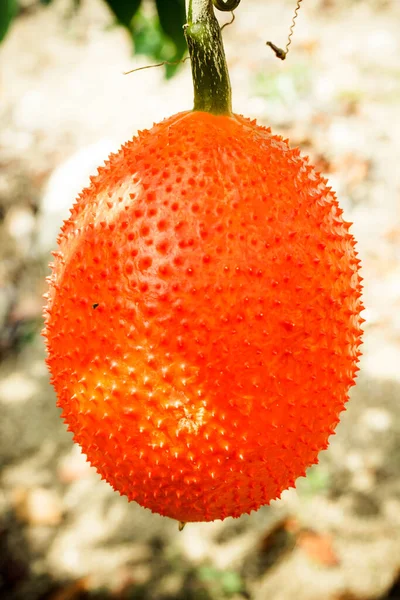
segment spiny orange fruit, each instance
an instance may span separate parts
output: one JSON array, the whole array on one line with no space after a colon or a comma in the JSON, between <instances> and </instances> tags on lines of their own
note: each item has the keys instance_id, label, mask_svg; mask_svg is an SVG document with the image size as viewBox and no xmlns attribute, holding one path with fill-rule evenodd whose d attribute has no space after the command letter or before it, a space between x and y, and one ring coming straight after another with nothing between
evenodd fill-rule
<instances>
[{"instance_id":1,"label":"spiny orange fruit","mask_svg":"<svg viewBox=\"0 0 400 600\"><path fill-rule=\"evenodd\" d=\"M249 512L279 496L317 460L318 451L326 447L354 382L361 340L361 287L354 241L331 189L301 154L268 130L240 116L216 116L202 112L187 112L173 116L130 141L102 167L78 199L62 229L51 276L45 333L48 347L48 363L65 421L93 466L116 490L155 512L183 521L210 521Z\"/></svg>"}]
</instances>

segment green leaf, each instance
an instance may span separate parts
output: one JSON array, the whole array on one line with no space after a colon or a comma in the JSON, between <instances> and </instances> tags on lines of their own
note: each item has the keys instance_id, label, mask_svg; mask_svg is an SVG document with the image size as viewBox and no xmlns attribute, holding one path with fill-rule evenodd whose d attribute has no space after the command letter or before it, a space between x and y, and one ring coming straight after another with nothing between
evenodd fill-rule
<instances>
[{"instance_id":1,"label":"green leaf","mask_svg":"<svg viewBox=\"0 0 400 600\"><path fill-rule=\"evenodd\" d=\"M160 23L162 29L165 33L174 43L177 51L175 60L181 59L186 50L186 41L183 30L183 26L186 22L185 1L183 0L155 0Z\"/></svg>"},{"instance_id":2,"label":"green leaf","mask_svg":"<svg viewBox=\"0 0 400 600\"><path fill-rule=\"evenodd\" d=\"M155 0L160 24L161 28L164 33L173 43L176 51L167 60L173 62L180 61L184 55L187 49L187 45L183 30L183 26L186 21L185 0ZM166 74L167 78L171 78L179 68L179 63L174 65L166 65Z\"/></svg>"},{"instance_id":3,"label":"green leaf","mask_svg":"<svg viewBox=\"0 0 400 600\"><path fill-rule=\"evenodd\" d=\"M0 0L0 42L3 40L12 21L16 14L17 10L17 0Z\"/></svg>"},{"instance_id":4,"label":"green leaf","mask_svg":"<svg viewBox=\"0 0 400 600\"><path fill-rule=\"evenodd\" d=\"M169 37L161 27L160 21L157 14L151 16L142 10L139 10L131 24L131 34L134 42L135 54L143 54L149 57L156 62L168 61L173 62L180 60L185 52L186 48L177 49L176 45L173 40ZM175 65L166 64L165 69L166 77L170 78L180 66L179 63Z\"/></svg>"},{"instance_id":5,"label":"green leaf","mask_svg":"<svg viewBox=\"0 0 400 600\"><path fill-rule=\"evenodd\" d=\"M215 581L220 579L220 575L221 573L219 570L212 566L204 565L205 566L201 566L198 570L198 575L200 580L205 582L210 581Z\"/></svg>"},{"instance_id":6,"label":"green leaf","mask_svg":"<svg viewBox=\"0 0 400 600\"><path fill-rule=\"evenodd\" d=\"M118 22L128 28L130 28L131 22L134 16L138 10L141 4L141 0L105 0L111 10L117 18Z\"/></svg>"},{"instance_id":7,"label":"green leaf","mask_svg":"<svg viewBox=\"0 0 400 600\"><path fill-rule=\"evenodd\" d=\"M307 471L306 476L307 477L299 479L296 484L296 488L301 495L307 495L311 496L313 495L322 494L328 490L331 482L328 470L321 464L310 467Z\"/></svg>"},{"instance_id":8,"label":"green leaf","mask_svg":"<svg viewBox=\"0 0 400 600\"><path fill-rule=\"evenodd\" d=\"M157 17L149 17L140 10L132 22L132 35L136 54L140 54L148 56L157 61L167 60L171 54L166 56L166 38L160 27ZM172 48L172 52L174 52L175 48Z\"/></svg>"},{"instance_id":9,"label":"green leaf","mask_svg":"<svg viewBox=\"0 0 400 600\"><path fill-rule=\"evenodd\" d=\"M240 576L237 572L231 571L227 571L222 574L221 581L221 586L225 594L229 596L239 593L243 590L243 584L242 580Z\"/></svg>"},{"instance_id":10,"label":"green leaf","mask_svg":"<svg viewBox=\"0 0 400 600\"><path fill-rule=\"evenodd\" d=\"M212 566L203 565L203 566L199 568L198 573L199 580L208 585L212 585L216 589L222 591L222 594L229 597L241 592L243 589L243 581L239 573L235 571L221 571Z\"/></svg>"}]
</instances>

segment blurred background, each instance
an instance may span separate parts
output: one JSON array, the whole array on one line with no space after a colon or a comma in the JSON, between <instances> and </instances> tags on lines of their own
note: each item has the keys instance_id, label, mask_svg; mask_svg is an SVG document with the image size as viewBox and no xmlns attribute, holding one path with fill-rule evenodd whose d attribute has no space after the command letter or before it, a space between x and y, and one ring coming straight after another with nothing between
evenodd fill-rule
<instances>
[{"instance_id":1,"label":"blurred background","mask_svg":"<svg viewBox=\"0 0 400 600\"><path fill-rule=\"evenodd\" d=\"M233 24L223 30L233 86L235 111L256 119L301 147L332 183L358 242L365 282L366 327L359 380L329 449L320 455L320 463L279 500L249 516L208 524L191 524L179 533L176 522L154 515L114 493L87 464L60 419L44 361L41 312L50 255L59 228L77 194L107 155L139 130L192 105L192 91L189 63L123 75L124 71L164 59L175 60L185 54L180 31L183 4L178 0L158 0L145 0L124 2L97 0L18 0L0 0L0 149L0 597L5 600L141 599L146 600L360 600L400 598L400 167L400 0L306 0L300 12L287 61L278 61L265 43L267 39L284 48L296 0L242 0ZM230 13L218 13L222 23L230 20Z\"/></svg>"}]
</instances>

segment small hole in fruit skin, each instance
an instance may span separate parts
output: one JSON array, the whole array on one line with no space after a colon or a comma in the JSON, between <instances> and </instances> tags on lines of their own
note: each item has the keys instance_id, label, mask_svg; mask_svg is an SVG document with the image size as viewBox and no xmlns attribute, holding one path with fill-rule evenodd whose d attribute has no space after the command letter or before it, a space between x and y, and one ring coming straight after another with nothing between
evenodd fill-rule
<instances>
[{"instance_id":1,"label":"small hole in fruit skin","mask_svg":"<svg viewBox=\"0 0 400 600\"><path fill-rule=\"evenodd\" d=\"M92 306L93 309L96 309L99 305L99 303L94 303Z\"/></svg>"}]
</instances>

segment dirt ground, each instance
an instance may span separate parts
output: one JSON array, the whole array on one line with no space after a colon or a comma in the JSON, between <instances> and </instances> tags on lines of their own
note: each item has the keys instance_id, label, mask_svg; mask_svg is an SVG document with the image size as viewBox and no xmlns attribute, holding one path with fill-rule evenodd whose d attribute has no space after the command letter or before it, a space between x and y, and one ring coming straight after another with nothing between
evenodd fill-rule
<instances>
[{"instance_id":1,"label":"dirt ground","mask_svg":"<svg viewBox=\"0 0 400 600\"><path fill-rule=\"evenodd\" d=\"M30 0L0 49L0 597L5 600L68 600L82 598L216 600L368 600L400 597L400 171L398 167L400 152L400 0L306 0L301 10L288 60L279 62L265 45L267 39L284 46L295 3L291 0L242 0L234 24L224 31L234 93L234 111L259 119L303 149L332 182L358 241L363 267L366 326L360 377L329 449L320 455L320 463L279 500L249 516L208 524L190 524L180 533L175 522L159 517L117 495L87 464L62 424L44 362L44 349L40 331L44 280L57 232L75 196L108 153L140 130L167 116L191 106L190 68L187 62L173 79L165 82L161 68L124 76L121 72L148 63L146 58L132 56L130 42L123 30L109 27L110 16L100 0L86 0L77 16L70 13L67 0L56 0L48 9Z\"/></svg>"}]
</instances>

